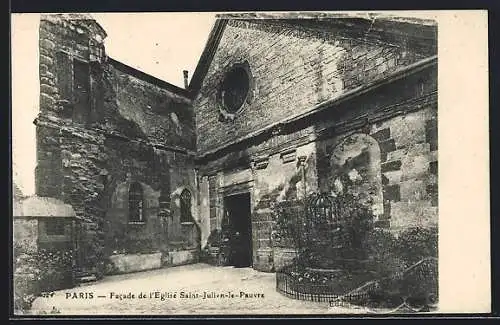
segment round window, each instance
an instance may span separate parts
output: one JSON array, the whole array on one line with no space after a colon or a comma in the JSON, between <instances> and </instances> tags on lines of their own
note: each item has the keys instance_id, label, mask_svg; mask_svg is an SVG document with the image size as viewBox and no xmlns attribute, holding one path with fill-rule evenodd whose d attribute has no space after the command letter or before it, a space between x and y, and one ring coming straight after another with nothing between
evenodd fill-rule
<instances>
[{"instance_id":1,"label":"round window","mask_svg":"<svg viewBox=\"0 0 500 325\"><path fill-rule=\"evenodd\" d=\"M247 72L244 68L240 66L236 66L229 70L224 79L222 84L221 91L221 97L223 106L226 111L230 113L236 113L243 105L247 97L250 87L250 83L249 76Z\"/></svg>"}]
</instances>

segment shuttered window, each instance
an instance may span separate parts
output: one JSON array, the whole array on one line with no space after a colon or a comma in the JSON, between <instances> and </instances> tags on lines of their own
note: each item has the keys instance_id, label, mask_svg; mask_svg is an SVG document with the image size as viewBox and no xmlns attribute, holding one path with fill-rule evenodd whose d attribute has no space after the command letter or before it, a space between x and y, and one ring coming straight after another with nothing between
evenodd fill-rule
<instances>
[{"instance_id":1,"label":"shuttered window","mask_svg":"<svg viewBox=\"0 0 500 325\"><path fill-rule=\"evenodd\" d=\"M56 53L56 78L61 100L66 101L65 106L68 110L64 112L66 117L72 118L75 123L86 124L89 120L91 108L91 104L90 97L91 93L90 72L90 67L88 62L80 60L65 52L60 51Z\"/></svg>"},{"instance_id":2,"label":"shuttered window","mask_svg":"<svg viewBox=\"0 0 500 325\"><path fill-rule=\"evenodd\" d=\"M135 182L130 185L129 192L129 222L145 222L144 213L144 206L143 191L142 187L139 182Z\"/></svg>"},{"instance_id":3,"label":"shuttered window","mask_svg":"<svg viewBox=\"0 0 500 325\"><path fill-rule=\"evenodd\" d=\"M181 223L184 222L192 222L191 207L191 194L188 190L184 189L181 194L180 197L180 219Z\"/></svg>"},{"instance_id":4,"label":"shuttered window","mask_svg":"<svg viewBox=\"0 0 500 325\"><path fill-rule=\"evenodd\" d=\"M88 121L90 112L90 68L88 63L80 60L74 59L73 62L73 90L74 98L73 121L77 123L85 124Z\"/></svg>"},{"instance_id":5,"label":"shuttered window","mask_svg":"<svg viewBox=\"0 0 500 325\"><path fill-rule=\"evenodd\" d=\"M52 219L54 220L49 220L45 221L45 224L46 234L50 236L61 235L65 235L65 228L66 224L64 220L56 219Z\"/></svg>"}]
</instances>

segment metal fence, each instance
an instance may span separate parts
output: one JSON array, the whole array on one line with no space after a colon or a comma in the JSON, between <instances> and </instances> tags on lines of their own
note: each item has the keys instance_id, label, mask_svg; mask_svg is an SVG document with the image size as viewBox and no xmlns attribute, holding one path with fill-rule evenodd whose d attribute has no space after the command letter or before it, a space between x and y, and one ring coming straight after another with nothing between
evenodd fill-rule
<instances>
[{"instance_id":1,"label":"metal fence","mask_svg":"<svg viewBox=\"0 0 500 325\"><path fill-rule=\"evenodd\" d=\"M346 295L340 295L332 293L333 287L327 284L301 284L293 277L285 273L276 273L276 287L277 291L286 296L293 299L317 302L329 302L331 305L334 301L336 305L348 304L354 301L362 301L369 298L368 292L354 293Z\"/></svg>"}]
</instances>

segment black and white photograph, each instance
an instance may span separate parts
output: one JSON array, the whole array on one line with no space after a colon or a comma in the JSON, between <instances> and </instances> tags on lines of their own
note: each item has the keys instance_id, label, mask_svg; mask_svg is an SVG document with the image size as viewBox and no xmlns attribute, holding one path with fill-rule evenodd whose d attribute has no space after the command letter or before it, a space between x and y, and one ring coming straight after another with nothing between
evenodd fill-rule
<instances>
[{"instance_id":1,"label":"black and white photograph","mask_svg":"<svg viewBox=\"0 0 500 325\"><path fill-rule=\"evenodd\" d=\"M451 158L444 151L441 113L450 117L451 105L442 105L441 63L446 64L441 51L441 23L439 12L356 12L52 13L12 14L12 201L13 303L15 315L242 315L433 314L451 310L441 306L442 281L459 268L440 263L462 252L460 247L444 248L442 235L460 240L464 233L453 229L453 214L441 210L455 196L443 194L442 183L450 187L458 178L443 177ZM468 297L479 304L482 287L475 284L457 289L457 297L465 301L467 288L479 288ZM483 265L489 272L489 255L477 252L473 256L488 258ZM470 239L484 237L472 225ZM473 310L489 308L489 296ZM477 224L489 216L476 209Z\"/></svg>"}]
</instances>

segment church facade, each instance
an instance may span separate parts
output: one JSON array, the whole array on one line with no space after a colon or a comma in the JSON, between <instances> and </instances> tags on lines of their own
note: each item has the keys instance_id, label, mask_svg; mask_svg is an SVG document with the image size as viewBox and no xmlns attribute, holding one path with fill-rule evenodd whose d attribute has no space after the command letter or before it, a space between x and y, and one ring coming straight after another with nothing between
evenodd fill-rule
<instances>
[{"instance_id":1,"label":"church facade","mask_svg":"<svg viewBox=\"0 0 500 325\"><path fill-rule=\"evenodd\" d=\"M40 30L40 113L35 122L37 130L36 194L56 198L72 206L80 220L79 269L82 274L132 271L137 264L157 267L197 262L212 233L222 228L228 219L243 241L245 264L261 271L273 271L293 257L293 249L273 246L271 207L273 202L300 198L315 192L330 192L341 186L344 175L354 180L356 190L373 210L375 226L397 233L411 226L436 227L438 219L437 176L437 26L432 22L354 17L333 17L310 19L278 19L274 17L227 16L217 19L189 86L180 88L141 72L107 56L103 43L107 33L90 17L74 17L70 15L47 15L41 19Z\"/></svg>"}]
</instances>

